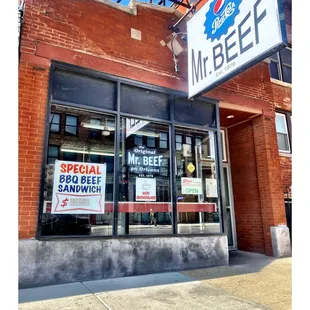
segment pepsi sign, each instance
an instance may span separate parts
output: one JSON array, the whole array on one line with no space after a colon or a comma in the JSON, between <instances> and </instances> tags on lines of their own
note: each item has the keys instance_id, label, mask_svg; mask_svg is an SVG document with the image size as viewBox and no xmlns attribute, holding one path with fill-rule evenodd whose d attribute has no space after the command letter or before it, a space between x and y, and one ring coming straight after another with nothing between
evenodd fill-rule
<instances>
[{"instance_id":1,"label":"pepsi sign","mask_svg":"<svg viewBox=\"0 0 310 310\"><path fill-rule=\"evenodd\" d=\"M235 76L241 72L261 61L287 45L283 7L281 0L210 0L187 22L188 60L188 70L189 98L200 95L210 90Z\"/></svg>"}]
</instances>

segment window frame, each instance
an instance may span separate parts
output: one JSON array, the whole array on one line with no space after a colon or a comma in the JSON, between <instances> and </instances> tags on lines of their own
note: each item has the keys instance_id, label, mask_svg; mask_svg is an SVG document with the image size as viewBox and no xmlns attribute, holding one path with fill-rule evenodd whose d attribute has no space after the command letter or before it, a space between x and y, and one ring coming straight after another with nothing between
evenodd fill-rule
<instances>
[{"instance_id":1,"label":"window frame","mask_svg":"<svg viewBox=\"0 0 310 310\"><path fill-rule=\"evenodd\" d=\"M275 127L276 125L276 119L277 115L281 115L283 118L284 116L286 133L288 141L288 146L289 150L280 150L279 146L278 144L278 149L279 153L290 154L292 153L291 140L292 142L291 135L291 125L290 120L291 113L287 111L280 110L276 110L275 115ZM276 133L278 136L278 133L283 134L285 134L277 131L277 127L276 129Z\"/></svg>"}]
</instances>

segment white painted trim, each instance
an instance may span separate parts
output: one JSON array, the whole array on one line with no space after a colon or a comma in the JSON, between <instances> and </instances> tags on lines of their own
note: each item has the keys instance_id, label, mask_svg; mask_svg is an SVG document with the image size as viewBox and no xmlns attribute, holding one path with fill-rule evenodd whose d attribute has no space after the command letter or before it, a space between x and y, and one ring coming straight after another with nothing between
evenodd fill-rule
<instances>
[{"instance_id":1,"label":"white painted trim","mask_svg":"<svg viewBox=\"0 0 310 310\"><path fill-rule=\"evenodd\" d=\"M290 88L292 88L292 84L290 83L285 82L272 78L270 78L270 81L275 84L279 84L278 85Z\"/></svg>"},{"instance_id":2,"label":"white painted trim","mask_svg":"<svg viewBox=\"0 0 310 310\"><path fill-rule=\"evenodd\" d=\"M282 157L287 157L291 158L292 157L292 153L286 153L282 151L279 151L279 156Z\"/></svg>"}]
</instances>

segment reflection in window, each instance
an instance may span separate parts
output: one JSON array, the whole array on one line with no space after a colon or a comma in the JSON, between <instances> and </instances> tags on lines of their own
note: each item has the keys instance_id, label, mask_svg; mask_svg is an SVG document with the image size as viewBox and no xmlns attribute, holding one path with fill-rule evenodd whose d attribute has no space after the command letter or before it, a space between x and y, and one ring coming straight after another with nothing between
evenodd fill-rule
<instances>
[{"instance_id":1,"label":"reflection in window","mask_svg":"<svg viewBox=\"0 0 310 310\"><path fill-rule=\"evenodd\" d=\"M148 132L147 141L147 146L151 148L155 148L155 133L154 131L150 131Z\"/></svg>"},{"instance_id":2,"label":"reflection in window","mask_svg":"<svg viewBox=\"0 0 310 310\"><path fill-rule=\"evenodd\" d=\"M101 125L101 119L90 118L89 122L90 124L89 137L92 138L97 138L101 137L102 131L99 129Z\"/></svg>"},{"instance_id":3,"label":"reflection in window","mask_svg":"<svg viewBox=\"0 0 310 310\"><path fill-rule=\"evenodd\" d=\"M77 153L71 152L63 152L63 160L68 161L77 161Z\"/></svg>"},{"instance_id":4,"label":"reflection in window","mask_svg":"<svg viewBox=\"0 0 310 310\"><path fill-rule=\"evenodd\" d=\"M182 129L178 129L179 132L183 131L183 135L178 134L176 137L176 143L181 143L183 136L187 146L190 146L195 141L195 147L187 149L186 147L182 152L176 152L176 164L177 210L178 234L216 233L220 232L219 206L219 198L217 194L218 184L216 170L216 162L213 155L215 146L215 141L213 132L203 132L196 130Z\"/></svg>"},{"instance_id":5,"label":"reflection in window","mask_svg":"<svg viewBox=\"0 0 310 310\"><path fill-rule=\"evenodd\" d=\"M167 149L168 147L168 133L160 133L160 146L158 146L162 149Z\"/></svg>"},{"instance_id":6,"label":"reflection in window","mask_svg":"<svg viewBox=\"0 0 310 310\"><path fill-rule=\"evenodd\" d=\"M176 135L176 151L182 151L182 135Z\"/></svg>"},{"instance_id":7,"label":"reflection in window","mask_svg":"<svg viewBox=\"0 0 310 310\"><path fill-rule=\"evenodd\" d=\"M82 110L70 109L56 104L56 118L50 119L50 124L56 125L59 124L61 119L65 120L65 131L56 132L56 127L50 126L47 156L47 164L45 168L44 199L41 226L42 235L48 236L57 235L90 235L99 236L112 234L113 210L114 155L115 127L115 118L112 116ZM51 214L51 205L53 189L54 163L56 159L81 163L106 163L105 209L104 213L96 214ZM109 123L109 136L101 136L101 120L104 120ZM78 136L78 128L79 120L83 125ZM91 135L90 131L97 131L98 135ZM68 112L76 114L74 115L68 114Z\"/></svg>"},{"instance_id":8,"label":"reflection in window","mask_svg":"<svg viewBox=\"0 0 310 310\"><path fill-rule=\"evenodd\" d=\"M49 145L48 148L48 156L47 163L50 164L55 164L55 159L56 161L59 157L59 147L54 145Z\"/></svg>"},{"instance_id":9,"label":"reflection in window","mask_svg":"<svg viewBox=\"0 0 310 310\"><path fill-rule=\"evenodd\" d=\"M169 135L169 126L150 122L145 122L144 126L121 141L120 150L119 200L118 205L118 233L121 235L137 235L172 234L172 214L170 176L170 156L168 139ZM125 136L128 119L122 117L121 135Z\"/></svg>"},{"instance_id":10,"label":"reflection in window","mask_svg":"<svg viewBox=\"0 0 310 310\"><path fill-rule=\"evenodd\" d=\"M134 144L137 146L142 146L143 142L143 140L142 136L138 135L135 135L134 138Z\"/></svg>"},{"instance_id":11,"label":"reflection in window","mask_svg":"<svg viewBox=\"0 0 310 310\"><path fill-rule=\"evenodd\" d=\"M55 114L50 114L50 131L54 133L59 133L60 131L60 114L54 113Z\"/></svg>"},{"instance_id":12,"label":"reflection in window","mask_svg":"<svg viewBox=\"0 0 310 310\"><path fill-rule=\"evenodd\" d=\"M71 135L75 136L77 135L77 131L78 117L76 116L66 115L65 130L65 134L67 135Z\"/></svg>"}]
</instances>

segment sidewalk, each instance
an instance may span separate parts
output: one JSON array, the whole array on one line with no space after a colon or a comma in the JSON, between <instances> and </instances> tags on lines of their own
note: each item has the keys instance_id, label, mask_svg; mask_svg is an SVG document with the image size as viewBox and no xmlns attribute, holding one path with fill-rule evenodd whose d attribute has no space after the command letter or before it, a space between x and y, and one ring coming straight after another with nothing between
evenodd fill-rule
<instances>
[{"instance_id":1,"label":"sidewalk","mask_svg":"<svg viewBox=\"0 0 310 310\"><path fill-rule=\"evenodd\" d=\"M130 310L147 309L194 309L231 309L235 310L248 309L277 309L282 310L291 309L291 258L277 259L263 255L237 251L233 251L230 256L230 266L199 269L181 272L174 272L123 278L81 282L19 290L19 309L40 310L47 309L102 310L111 309L115 310L122 309Z\"/></svg>"}]
</instances>

